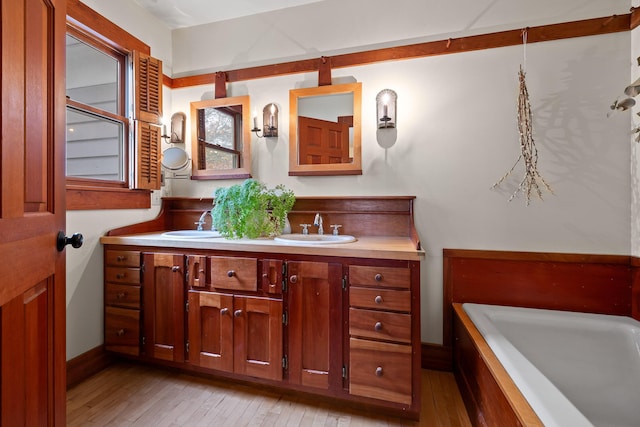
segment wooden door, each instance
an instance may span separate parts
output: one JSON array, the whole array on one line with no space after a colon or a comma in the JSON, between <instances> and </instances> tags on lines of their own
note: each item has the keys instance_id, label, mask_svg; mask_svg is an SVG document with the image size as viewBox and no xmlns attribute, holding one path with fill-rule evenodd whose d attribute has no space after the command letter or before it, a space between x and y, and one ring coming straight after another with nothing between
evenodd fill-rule
<instances>
[{"instance_id":1,"label":"wooden door","mask_svg":"<svg viewBox=\"0 0 640 427\"><path fill-rule=\"evenodd\" d=\"M234 363L233 350L233 295L210 292L195 291L191 290L188 297L189 305L188 318L189 344L188 357L191 364L202 367L232 372Z\"/></svg>"},{"instance_id":2,"label":"wooden door","mask_svg":"<svg viewBox=\"0 0 640 427\"><path fill-rule=\"evenodd\" d=\"M304 144L299 144L299 164L331 164L350 163L349 152L349 125L346 123L334 122L299 116L298 121L299 131L299 141L304 141Z\"/></svg>"},{"instance_id":3,"label":"wooden door","mask_svg":"<svg viewBox=\"0 0 640 427\"><path fill-rule=\"evenodd\" d=\"M144 253L143 257L144 263L143 275L144 341L145 352L148 357L178 362L183 362L185 358L185 295L184 272L184 260L182 255L166 253Z\"/></svg>"},{"instance_id":4,"label":"wooden door","mask_svg":"<svg viewBox=\"0 0 640 427\"><path fill-rule=\"evenodd\" d=\"M1 0L1 103L0 176L0 302L0 426L23 426L66 425L65 278L65 253L56 249L57 232L65 229L65 86L65 0Z\"/></svg>"},{"instance_id":5,"label":"wooden door","mask_svg":"<svg viewBox=\"0 0 640 427\"><path fill-rule=\"evenodd\" d=\"M288 262L289 288L288 311L289 315L288 337L289 341L289 381L294 384L326 389L332 385L337 388L342 385L341 336L342 338L341 319L342 308L341 299L341 264L306 262Z\"/></svg>"},{"instance_id":6,"label":"wooden door","mask_svg":"<svg viewBox=\"0 0 640 427\"><path fill-rule=\"evenodd\" d=\"M283 329L282 316L282 300L276 299L241 296L235 295L234 300L234 371L240 374L275 380L282 380L282 362L283 346L282 333Z\"/></svg>"}]
</instances>

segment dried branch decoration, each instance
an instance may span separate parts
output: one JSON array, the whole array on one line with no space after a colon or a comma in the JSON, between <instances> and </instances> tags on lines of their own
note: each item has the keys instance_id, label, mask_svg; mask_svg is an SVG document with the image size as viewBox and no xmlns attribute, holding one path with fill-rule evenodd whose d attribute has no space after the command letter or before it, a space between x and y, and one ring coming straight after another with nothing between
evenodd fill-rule
<instances>
[{"instance_id":1,"label":"dried branch decoration","mask_svg":"<svg viewBox=\"0 0 640 427\"><path fill-rule=\"evenodd\" d=\"M551 194L555 194L552 189L539 172L537 168L538 153L533 136L532 117L528 91L525 78L525 72L521 64L519 72L519 89L517 117L521 152L512 168L498 181L491 187L494 188L498 186L512 173L519 162L523 158L525 166L525 174L522 180L514 192L508 200L511 201L521 192L525 193L527 207L530 203L532 194L537 195L542 201L542 188L546 188ZM524 43L526 47L526 29L523 33Z\"/></svg>"}]
</instances>

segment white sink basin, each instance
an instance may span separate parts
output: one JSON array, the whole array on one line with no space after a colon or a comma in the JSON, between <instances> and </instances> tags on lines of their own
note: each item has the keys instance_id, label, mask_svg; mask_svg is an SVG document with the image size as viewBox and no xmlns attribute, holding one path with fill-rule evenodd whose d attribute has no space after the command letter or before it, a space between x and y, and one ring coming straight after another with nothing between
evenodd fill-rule
<instances>
[{"instance_id":1,"label":"white sink basin","mask_svg":"<svg viewBox=\"0 0 640 427\"><path fill-rule=\"evenodd\" d=\"M178 238L185 239L189 239L212 238L221 237L221 235L218 231L212 230L178 230L174 231L170 231L162 233L162 237Z\"/></svg>"},{"instance_id":2,"label":"white sink basin","mask_svg":"<svg viewBox=\"0 0 640 427\"><path fill-rule=\"evenodd\" d=\"M348 235L336 235L328 234L330 235L310 234L284 234L274 238L275 241L290 244L309 244L313 245L326 244L349 243L357 240L354 236Z\"/></svg>"}]
</instances>

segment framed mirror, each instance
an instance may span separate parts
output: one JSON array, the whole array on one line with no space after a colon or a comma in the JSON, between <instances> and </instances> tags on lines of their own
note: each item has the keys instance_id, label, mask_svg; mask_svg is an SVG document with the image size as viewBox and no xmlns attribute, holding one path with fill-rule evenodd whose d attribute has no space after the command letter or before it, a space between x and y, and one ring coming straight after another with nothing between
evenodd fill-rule
<instances>
[{"instance_id":1,"label":"framed mirror","mask_svg":"<svg viewBox=\"0 0 640 427\"><path fill-rule=\"evenodd\" d=\"M241 179L251 177L250 122L250 111L249 96L241 96L193 102L191 104L191 123L192 179L196 180L217 179Z\"/></svg>"},{"instance_id":2,"label":"framed mirror","mask_svg":"<svg viewBox=\"0 0 640 427\"><path fill-rule=\"evenodd\" d=\"M290 128L289 175L362 175L361 154L361 99L362 95L361 82L290 90Z\"/></svg>"}]
</instances>

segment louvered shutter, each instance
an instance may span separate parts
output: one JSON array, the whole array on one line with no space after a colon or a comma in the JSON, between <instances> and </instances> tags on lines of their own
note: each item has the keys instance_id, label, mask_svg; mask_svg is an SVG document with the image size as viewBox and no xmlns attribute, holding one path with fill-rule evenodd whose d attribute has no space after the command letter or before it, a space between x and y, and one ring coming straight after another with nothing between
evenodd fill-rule
<instances>
[{"instance_id":1,"label":"louvered shutter","mask_svg":"<svg viewBox=\"0 0 640 427\"><path fill-rule=\"evenodd\" d=\"M133 56L135 85L135 106L134 110L135 132L134 189L158 190L161 186L161 165L160 161L161 133L160 125L162 116L162 62L145 54L134 51Z\"/></svg>"},{"instance_id":2,"label":"louvered shutter","mask_svg":"<svg viewBox=\"0 0 640 427\"><path fill-rule=\"evenodd\" d=\"M136 129L135 134L136 148L135 189L142 189L155 190L160 189L161 183L160 149L161 129L159 125L152 124L140 121L136 121Z\"/></svg>"},{"instance_id":3,"label":"louvered shutter","mask_svg":"<svg viewBox=\"0 0 640 427\"><path fill-rule=\"evenodd\" d=\"M160 124L162 116L162 61L139 52L134 51L133 57L134 61L135 90L135 112L134 119L150 123Z\"/></svg>"}]
</instances>

